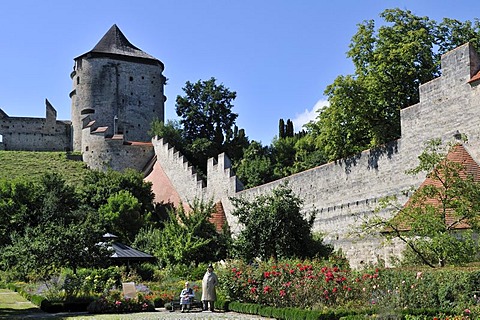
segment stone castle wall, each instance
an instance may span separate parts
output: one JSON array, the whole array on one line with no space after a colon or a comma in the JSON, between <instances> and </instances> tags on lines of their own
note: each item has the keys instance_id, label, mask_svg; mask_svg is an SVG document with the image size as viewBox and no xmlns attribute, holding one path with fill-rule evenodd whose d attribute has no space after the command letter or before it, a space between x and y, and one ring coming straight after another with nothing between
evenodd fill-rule
<instances>
[{"instance_id":1,"label":"stone castle wall","mask_svg":"<svg viewBox=\"0 0 480 320\"><path fill-rule=\"evenodd\" d=\"M83 151L81 147L82 121L87 115L103 126L108 127L107 135L122 134L129 141L150 141L148 130L154 118L164 121L164 104L165 98L163 88L166 78L162 75L163 65L143 62L126 60L119 57L91 57L87 55L76 59L75 69L71 76L73 83L73 89L70 95L72 99L72 110L73 142L74 150Z\"/></svg>"},{"instance_id":2,"label":"stone castle wall","mask_svg":"<svg viewBox=\"0 0 480 320\"><path fill-rule=\"evenodd\" d=\"M99 127L95 129L88 125L83 131L82 138L83 136L82 144L84 147L82 154L83 160L89 168L104 171L111 169L118 171L122 171L129 168L142 172L154 155L154 149L150 142L145 143L139 142L131 142L125 141L123 135L118 135L111 137L106 136L107 131L105 127Z\"/></svg>"},{"instance_id":3,"label":"stone castle wall","mask_svg":"<svg viewBox=\"0 0 480 320\"><path fill-rule=\"evenodd\" d=\"M425 141L440 137L445 141L452 141L458 133L466 135L469 139L465 146L475 160L480 160L480 87L469 83L470 78L480 70L480 65L478 57L470 45L466 44L442 56L442 76L420 87L420 103L401 111L401 126L402 138L380 148L365 151L354 157L323 165L262 186L242 191L235 195L249 198L268 192L286 181L296 194L304 200L304 210L308 212L314 209L318 211L315 222L314 229L325 233L325 240L344 252L354 267L364 263L375 262L380 258L388 262L388 257L400 253L401 247L383 247L378 239L360 237L356 234L362 221L372 215L381 198L392 195L398 196L399 203L404 204L407 199L402 192L412 186L418 187L425 177L421 175L413 176L405 174L406 170L414 168L418 163L418 156L423 150ZM235 220L231 215L231 211L225 209L230 225L234 226Z\"/></svg>"},{"instance_id":4,"label":"stone castle wall","mask_svg":"<svg viewBox=\"0 0 480 320\"><path fill-rule=\"evenodd\" d=\"M220 154L216 159L210 158L207 164L207 183L201 179L194 169L184 156L172 146L162 139L153 138L152 141L155 149L156 163L145 179L154 183L155 194L158 196L154 201L167 203L168 202L177 203L180 201L185 204L191 203L196 199L220 201L229 204L228 197L233 196L243 188L242 184L234 175L232 170L230 161L224 153ZM155 186L156 180L162 186ZM161 188L165 190L157 190Z\"/></svg>"},{"instance_id":5,"label":"stone castle wall","mask_svg":"<svg viewBox=\"0 0 480 320\"><path fill-rule=\"evenodd\" d=\"M59 121L56 119L57 115L56 111L50 103L46 99L46 118L16 117L10 117L5 112L0 109L0 134L2 137L1 145L1 150L45 151L67 151L71 150L71 133L69 121Z\"/></svg>"}]
</instances>

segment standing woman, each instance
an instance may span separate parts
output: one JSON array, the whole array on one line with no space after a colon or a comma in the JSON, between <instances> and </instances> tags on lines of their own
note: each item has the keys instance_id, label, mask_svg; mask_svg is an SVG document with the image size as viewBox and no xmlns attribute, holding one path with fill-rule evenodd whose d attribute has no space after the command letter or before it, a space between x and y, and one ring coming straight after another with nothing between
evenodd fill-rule
<instances>
[{"instance_id":1,"label":"standing woman","mask_svg":"<svg viewBox=\"0 0 480 320\"><path fill-rule=\"evenodd\" d=\"M202 294L203 310L205 311L209 310L213 312L214 310L214 303L216 300L216 288L215 288L218 284L218 279L216 275L213 271L213 266L210 264L207 269L202 281Z\"/></svg>"}]
</instances>

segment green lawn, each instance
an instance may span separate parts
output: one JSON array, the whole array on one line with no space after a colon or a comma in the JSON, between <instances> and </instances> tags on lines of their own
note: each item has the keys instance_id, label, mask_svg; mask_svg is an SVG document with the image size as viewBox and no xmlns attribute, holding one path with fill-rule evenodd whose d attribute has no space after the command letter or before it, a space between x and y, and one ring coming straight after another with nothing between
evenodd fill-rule
<instances>
[{"instance_id":1,"label":"green lawn","mask_svg":"<svg viewBox=\"0 0 480 320\"><path fill-rule=\"evenodd\" d=\"M81 181L87 170L85 163L81 161L72 159L80 158L79 154L72 156L64 152L38 152L16 151L0 151L0 179L37 179L46 172L55 172L61 174L66 181L74 185Z\"/></svg>"},{"instance_id":2,"label":"green lawn","mask_svg":"<svg viewBox=\"0 0 480 320\"><path fill-rule=\"evenodd\" d=\"M35 305L21 296L17 293L9 290L4 289L0 289L0 319L22 318L25 313L28 313L33 315L38 314L43 314L43 312Z\"/></svg>"}]
</instances>

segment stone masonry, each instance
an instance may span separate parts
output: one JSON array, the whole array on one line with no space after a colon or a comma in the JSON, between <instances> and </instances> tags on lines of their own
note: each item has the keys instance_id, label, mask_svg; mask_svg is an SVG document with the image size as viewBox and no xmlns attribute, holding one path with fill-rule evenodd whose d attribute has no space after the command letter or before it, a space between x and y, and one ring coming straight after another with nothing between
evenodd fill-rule
<instances>
[{"instance_id":1,"label":"stone masonry","mask_svg":"<svg viewBox=\"0 0 480 320\"><path fill-rule=\"evenodd\" d=\"M391 256L398 256L403 248L400 244L384 246L380 238L368 237L359 233L359 226L366 218L371 217L381 198L394 195L398 197L399 203L404 204L407 199L403 192L413 186L418 187L425 177L421 175L416 176L406 175L406 170L414 168L426 141L436 138L451 141L463 133L470 139L464 146L477 162L480 156L480 81L470 81L480 70L479 60L471 45L466 44L442 56L442 76L420 87L420 103L401 111L401 139L375 149L365 151L353 157L326 164L255 188L243 190L241 185L231 174L228 158L224 155L219 156L218 164L212 158L208 165L208 178L205 185L196 180L182 156L161 140L153 140L156 155L165 176L169 179L172 188L177 190L183 203L201 197L222 202L229 225L234 233L239 232L240 227L231 213L233 209L229 199L230 196L251 198L266 193L286 182L304 202L303 210L307 213L316 210L317 214L314 229L323 233L326 241L345 253L352 266L357 267L382 260L388 265ZM147 180L157 173L154 169ZM391 212L382 212L387 217Z\"/></svg>"},{"instance_id":2,"label":"stone masonry","mask_svg":"<svg viewBox=\"0 0 480 320\"><path fill-rule=\"evenodd\" d=\"M323 233L326 241L344 252L354 268L384 260L388 265L390 257L400 255L402 245L383 245L379 237L367 237L359 233L359 225L373 213L382 197L396 195L401 205L408 200L403 191L421 184L425 177L406 175L406 170L414 168L427 141L438 137L448 142L465 134L469 140L463 145L477 163L480 157L480 59L469 43L443 55L441 63L442 76L420 86L420 102L401 111L401 138L378 148L365 151L353 157L332 162L246 191L233 173L229 159L224 153L208 161L206 182L199 178L187 159L162 139L150 139L147 132L153 119L164 120L164 63L131 45L115 24L92 50L76 58L71 78L73 82L72 99L72 121L57 121L55 109L46 100L46 118L10 117L0 109L0 150L54 151L67 150L81 151L83 159L90 168L104 170L110 168L121 171L128 167L145 172L146 180L152 182L156 202L189 204L196 199L211 200L225 211L226 220L234 234L242 230L232 213L231 197L245 197L250 199L258 195L265 194L286 182L304 202L304 213L317 212L314 229ZM382 215L389 216L393 212L383 211Z\"/></svg>"}]
</instances>

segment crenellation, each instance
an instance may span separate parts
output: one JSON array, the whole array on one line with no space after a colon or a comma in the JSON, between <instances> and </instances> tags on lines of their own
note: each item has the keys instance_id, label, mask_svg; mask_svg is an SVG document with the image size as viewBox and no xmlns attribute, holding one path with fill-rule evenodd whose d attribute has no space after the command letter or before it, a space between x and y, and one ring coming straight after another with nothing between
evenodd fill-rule
<instances>
[{"instance_id":1,"label":"crenellation","mask_svg":"<svg viewBox=\"0 0 480 320\"><path fill-rule=\"evenodd\" d=\"M362 152L352 157L335 161L247 190L235 175L229 157L224 153L208 160L206 181L202 179L183 154L161 137L150 138L147 132L153 119L164 120L164 66L162 62L133 46L115 24L92 50L74 59L74 70L70 75L73 86L71 92L71 121L59 121L54 107L46 100L46 118L10 117L0 108L0 150L30 150L34 151L73 150L81 151L83 160L89 168L103 170L111 169L120 171L131 168L144 172L146 181L151 181L156 202L189 204L195 199L211 200L222 205L229 226L234 235L241 231L241 226L233 215L232 196L249 199L269 193L275 188L285 183L303 200L302 212L306 214L316 211L314 230L323 233L326 242L343 251L354 268L382 260L388 265L390 257L400 255L404 246L397 242L388 246L383 244L380 237L365 236L360 229L362 221L372 216L382 198L396 196L399 206L407 202L409 196L404 192L411 187L418 187L425 177L408 175L405 171L418 165L418 157L426 142L437 137L449 142L465 134L469 139L463 146L476 161L480 161L480 58L469 43L442 55L442 75L419 87L420 102L400 111L402 137L383 146ZM386 218L393 211L383 210L379 213Z\"/></svg>"}]
</instances>

